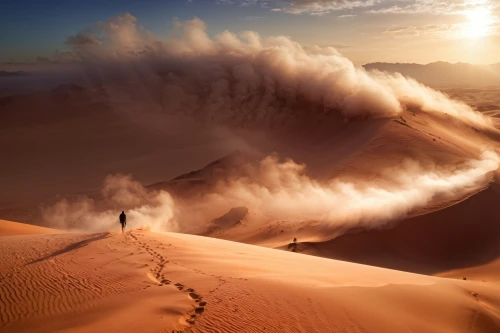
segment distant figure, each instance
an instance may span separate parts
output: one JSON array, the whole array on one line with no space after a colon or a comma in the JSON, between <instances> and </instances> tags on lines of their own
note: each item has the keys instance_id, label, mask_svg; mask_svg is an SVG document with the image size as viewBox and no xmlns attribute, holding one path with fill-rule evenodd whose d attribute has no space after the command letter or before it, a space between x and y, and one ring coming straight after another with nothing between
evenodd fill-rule
<instances>
[{"instance_id":1,"label":"distant figure","mask_svg":"<svg viewBox=\"0 0 500 333\"><path fill-rule=\"evenodd\" d=\"M126 225L126 216L123 210L119 217L120 222L122 226L122 234L124 231L124 229Z\"/></svg>"},{"instance_id":2,"label":"distant figure","mask_svg":"<svg viewBox=\"0 0 500 333\"><path fill-rule=\"evenodd\" d=\"M289 243L288 245L288 249L291 249L292 252L297 252L298 250L297 238L294 238L292 243Z\"/></svg>"}]
</instances>

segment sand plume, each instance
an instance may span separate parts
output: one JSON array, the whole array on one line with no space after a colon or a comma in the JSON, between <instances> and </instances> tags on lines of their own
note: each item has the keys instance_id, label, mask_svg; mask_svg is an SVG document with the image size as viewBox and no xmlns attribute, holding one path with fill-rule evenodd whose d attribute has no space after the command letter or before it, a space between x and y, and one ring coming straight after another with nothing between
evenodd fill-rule
<instances>
[{"instance_id":1,"label":"sand plume","mask_svg":"<svg viewBox=\"0 0 500 333\"><path fill-rule=\"evenodd\" d=\"M256 164L250 163L244 166L244 173L234 177L230 172L215 181L215 187L210 191L191 198L177 201L166 191L148 191L128 176L115 175L106 178L104 188L101 192L104 198L114 209L103 210L96 206L93 199L85 198L74 201L63 200L55 205L44 209L45 219L54 226L75 228L85 230L100 230L114 227L119 211L126 207L132 226L145 226L158 231L191 231L224 214L233 207L247 207L252 213L251 221L257 224L275 220L285 220L297 223L309 220L318 220L327 229L363 227L369 229L378 228L393 220L403 218L416 209L424 207L436 199L452 199L485 187L492 180L492 172L499 167L499 158L494 152L485 151L480 159L467 161L457 165L423 164L411 159L403 160L400 165L382 170L379 177L370 181L335 178L327 182L316 181L305 174L305 167L290 160L281 162L274 156L267 157ZM324 234L318 235L318 239L327 240L333 236L323 229Z\"/></svg>"},{"instance_id":2,"label":"sand plume","mask_svg":"<svg viewBox=\"0 0 500 333\"><path fill-rule=\"evenodd\" d=\"M392 75L380 72L368 72L356 66L332 47L303 47L286 36L264 37L250 31L237 34L225 31L213 37L207 35L205 22L197 18L186 21L174 20L174 32L168 39L161 39L137 24L136 18L128 13L97 24L93 29L68 38L67 43L76 61L81 65L86 79L92 84L108 86L120 82L134 87L133 94L138 98L161 107L166 112L183 114L212 122L244 126L275 126L299 117L319 117L323 114L337 113L346 119L364 117L389 117L394 116L409 108L421 111L446 113L480 127L490 127L490 119L476 112L464 103L450 99L444 94L398 74ZM131 98L117 91L116 87L107 89L111 98L123 108L123 99Z\"/></svg>"}]
</instances>

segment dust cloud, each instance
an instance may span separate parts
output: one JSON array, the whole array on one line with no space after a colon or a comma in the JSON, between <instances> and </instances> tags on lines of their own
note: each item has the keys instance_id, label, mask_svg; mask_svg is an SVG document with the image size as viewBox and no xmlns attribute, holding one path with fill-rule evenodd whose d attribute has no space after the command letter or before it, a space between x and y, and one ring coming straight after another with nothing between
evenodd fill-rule
<instances>
[{"instance_id":1,"label":"dust cloud","mask_svg":"<svg viewBox=\"0 0 500 333\"><path fill-rule=\"evenodd\" d=\"M90 85L104 87L111 99L123 109L128 99L161 108L165 112L185 115L210 122L243 126L273 127L301 117L321 117L327 114L337 114L346 119L372 117L390 117L398 115L404 110L445 113L479 127L489 127L492 121L465 104L399 74L392 75L380 72L368 72L356 66L332 47L305 47L285 36L262 37L253 31L236 33L225 31L213 37L208 35L205 23L197 18L186 21L174 20L173 33L166 39L159 38L139 25L135 17L128 13L97 24L93 27L67 39L66 46L73 60L80 65L86 80Z\"/></svg>"},{"instance_id":2,"label":"dust cloud","mask_svg":"<svg viewBox=\"0 0 500 333\"><path fill-rule=\"evenodd\" d=\"M63 200L43 210L44 217L53 227L95 231L112 229L118 227L118 215L122 209L127 211L129 226L133 228L144 227L154 231L190 232L204 227L212 220L224 214L232 207L246 206L252 214L248 222L253 224L279 220L285 220L292 223L314 220L320 221L326 229L336 230L340 227L347 229L357 227L372 229L378 228L392 221L403 218L416 209L424 207L432 201L438 199L444 200L463 195L486 186L491 179L491 173L499 167L500 158L494 153L485 150L480 159L467 161L458 165L421 165L418 161L407 159L398 166L382 170L376 179L368 181L362 180L352 181L336 178L328 182L318 182L305 174L305 167L290 160L280 161L274 156L266 157L258 163L245 165L245 173L236 177L230 176L215 180L214 188L191 199L176 200L175 196L163 190L153 191L145 188L129 176L117 175L107 177L101 192L105 205L96 204L95 199L85 198L71 201Z\"/></svg>"}]
</instances>

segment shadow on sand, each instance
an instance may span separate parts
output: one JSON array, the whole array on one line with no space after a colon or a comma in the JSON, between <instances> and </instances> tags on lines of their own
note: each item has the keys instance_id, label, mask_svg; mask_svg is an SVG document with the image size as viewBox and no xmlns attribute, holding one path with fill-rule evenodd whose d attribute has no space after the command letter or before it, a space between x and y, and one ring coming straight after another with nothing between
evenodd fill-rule
<instances>
[{"instance_id":1,"label":"shadow on sand","mask_svg":"<svg viewBox=\"0 0 500 333\"><path fill-rule=\"evenodd\" d=\"M99 233L101 234L96 234L91 237L81 241L71 244L60 250L54 252L46 256L30 262L26 264L26 266L32 264L38 263L57 256L83 247L88 245L93 242L110 237L111 236L107 233Z\"/></svg>"}]
</instances>

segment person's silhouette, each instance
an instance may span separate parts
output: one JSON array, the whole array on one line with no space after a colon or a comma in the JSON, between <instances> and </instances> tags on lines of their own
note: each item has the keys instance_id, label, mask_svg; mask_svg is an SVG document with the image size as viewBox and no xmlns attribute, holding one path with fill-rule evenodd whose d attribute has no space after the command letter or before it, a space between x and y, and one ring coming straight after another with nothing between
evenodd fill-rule
<instances>
[{"instance_id":1,"label":"person's silhouette","mask_svg":"<svg viewBox=\"0 0 500 333\"><path fill-rule=\"evenodd\" d=\"M120 222L122 226L122 234L124 231L124 229L126 225L126 216L123 210L119 217Z\"/></svg>"}]
</instances>

